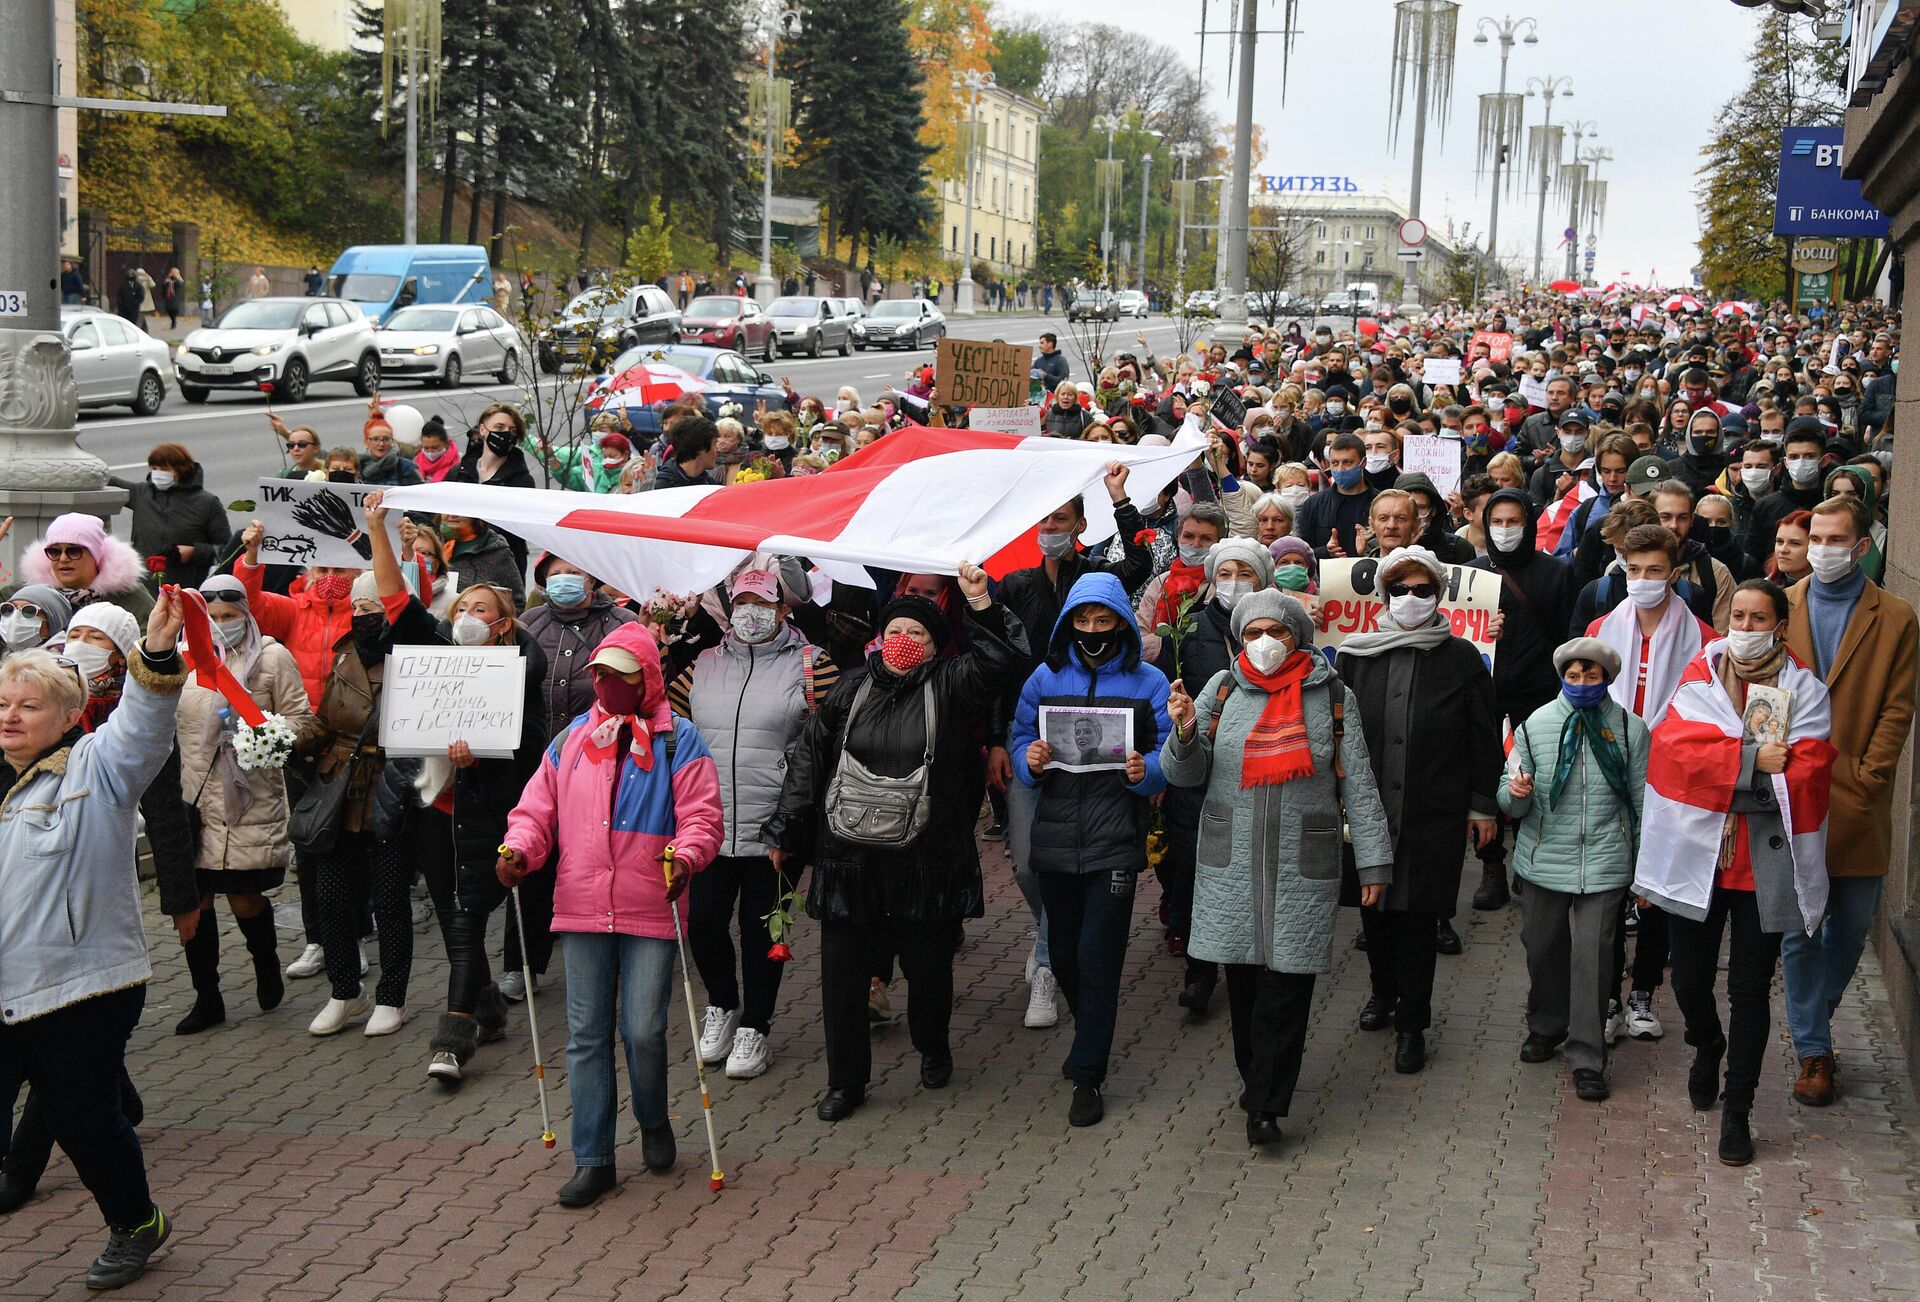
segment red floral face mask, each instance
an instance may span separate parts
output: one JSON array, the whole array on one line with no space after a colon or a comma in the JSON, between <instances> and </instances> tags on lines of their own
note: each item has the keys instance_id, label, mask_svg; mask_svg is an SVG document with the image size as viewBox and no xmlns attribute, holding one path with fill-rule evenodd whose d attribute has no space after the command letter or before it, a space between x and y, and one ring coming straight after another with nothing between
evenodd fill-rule
<instances>
[{"instance_id":1,"label":"red floral face mask","mask_svg":"<svg viewBox=\"0 0 1920 1302\"><path fill-rule=\"evenodd\" d=\"M903 674L922 664L927 657L926 647L921 641L908 634L896 633L886 637L881 641L880 651L884 664L896 673Z\"/></svg>"}]
</instances>

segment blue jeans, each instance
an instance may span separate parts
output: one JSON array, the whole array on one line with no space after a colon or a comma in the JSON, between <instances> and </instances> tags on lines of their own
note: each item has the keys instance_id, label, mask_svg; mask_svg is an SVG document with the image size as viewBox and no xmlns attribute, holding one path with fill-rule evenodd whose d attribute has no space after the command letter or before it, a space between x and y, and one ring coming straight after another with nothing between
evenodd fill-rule
<instances>
[{"instance_id":1,"label":"blue jeans","mask_svg":"<svg viewBox=\"0 0 1920 1302\"><path fill-rule=\"evenodd\" d=\"M1015 867L1016 882L1036 922L1037 938L1032 950L1033 961L1039 967L1051 969L1049 932L1037 873L1030 868L1031 834L1039 793L1037 789L1026 785L1016 777L1010 781L1007 791L1006 847ZM1019 756L1013 762L1024 763L1024 756Z\"/></svg>"},{"instance_id":2,"label":"blue jeans","mask_svg":"<svg viewBox=\"0 0 1920 1302\"><path fill-rule=\"evenodd\" d=\"M625 1047L634 1116L644 1130L669 1124L666 1033L676 946L672 940L613 934L566 933L563 941L569 1038L566 1052L572 1106L571 1142L577 1166L610 1166L614 1164L618 1086L613 1047L618 997L618 1030Z\"/></svg>"},{"instance_id":3,"label":"blue jeans","mask_svg":"<svg viewBox=\"0 0 1920 1302\"><path fill-rule=\"evenodd\" d=\"M1833 1054L1830 1020L1856 970L1881 897L1884 879L1880 877L1831 877L1827 917L1811 937L1796 928L1783 937L1781 949L1788 1019L1796 1055L1802 1059Z\"/></svg>"}]
</instances>

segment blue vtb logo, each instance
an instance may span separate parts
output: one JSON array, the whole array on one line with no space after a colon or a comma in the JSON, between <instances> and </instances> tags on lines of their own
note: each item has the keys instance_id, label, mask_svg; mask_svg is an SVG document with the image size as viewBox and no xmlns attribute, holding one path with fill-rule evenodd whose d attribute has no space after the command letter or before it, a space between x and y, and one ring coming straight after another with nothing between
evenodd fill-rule
<instances>
[{"instance_id":1,"label":"blue vtb logo","mask_svg":"<svg viewBox=\"0 0 1920 1302\"><path fill-rule=\"evenodd\" d=\"M1793 142L1790 149L1790 156L1797 157L1813 156L1815 165L1819 167L1839 166L1842 155L1842 146L1834 144L1821 144L1810 138L1801 138Z\"/></svg>"}]
</instances>

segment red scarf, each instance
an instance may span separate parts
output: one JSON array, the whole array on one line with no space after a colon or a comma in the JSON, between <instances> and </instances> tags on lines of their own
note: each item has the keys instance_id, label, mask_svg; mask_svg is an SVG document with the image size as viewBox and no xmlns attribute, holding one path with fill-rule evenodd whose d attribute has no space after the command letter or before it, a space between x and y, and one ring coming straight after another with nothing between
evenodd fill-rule
<instances>
[{"instance_id":1,"label":"red scarf","mask_svg":"<svg viewBox=\"0 0 1920 1302\"><path fill-rule=\"evenodd\" d=\"M1313 653L1296 650L1269 676L1258 672L1243 651L1237 658L1237 666L1251 684L1269 694L1261 716L1246 737L1242 762L1242 788L1281 784L1315 772L1305 728L1301 688L1313 665Z\"/></svg>"},{"instance_id":2,"label":"red scarf","mask_svg":"<svg viewBox=\"0 0 1920 1302\"><path fill-rule=\"evenodd\" d=\"M1154 625L1175 624L1178 620L1182 598L1188 594L1197 592L1206 581L1204 566L1189 565L1176 556L1166 574L1161 596L1154 611Z\"/></svg>"}]
</instances>

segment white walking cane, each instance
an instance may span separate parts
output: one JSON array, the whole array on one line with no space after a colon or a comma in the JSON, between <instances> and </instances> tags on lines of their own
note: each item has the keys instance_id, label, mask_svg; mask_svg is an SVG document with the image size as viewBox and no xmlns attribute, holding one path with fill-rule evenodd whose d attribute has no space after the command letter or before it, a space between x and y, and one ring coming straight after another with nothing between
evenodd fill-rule
<instances>
[{"instance_id":1,"label":"white walking cane","mask_svg":"<svg viewBox=\"0 0 1920 1302\"><path fill-rule=\"evenodd\" d=\"M534 1073L537 1086L542 1124L542 1141L545 1148L553 1149L557 1142L551 1126L535 1007L533 978L531 972L519 886L511 888L516 928L522 953L522 970L534 1060Z\"/></svg>"},{"instance_id":2,"label":"white walking cane","mask_svg":"<svg viewBox=\"0 0 1920 1302\"><path fill-rule=\"evenodd\" d=\"M700 1031L693 998L685 936L677 906L677 901L669 900L669 907L673 917L680 954L685 998L694 1049L694 1057L701 1095L703 1114L711 1161L710 1185L715 1192L723 1188L725 1178L720 1166L712 1112L713 1107L704 1068L704 1062L699 1052ZM662 860L667 882L670 890L675 849L670 845L664 849Z\"/></svg>"}]
</instances>

